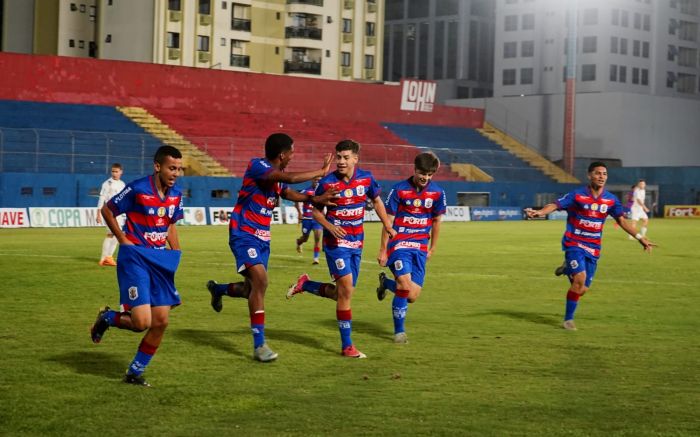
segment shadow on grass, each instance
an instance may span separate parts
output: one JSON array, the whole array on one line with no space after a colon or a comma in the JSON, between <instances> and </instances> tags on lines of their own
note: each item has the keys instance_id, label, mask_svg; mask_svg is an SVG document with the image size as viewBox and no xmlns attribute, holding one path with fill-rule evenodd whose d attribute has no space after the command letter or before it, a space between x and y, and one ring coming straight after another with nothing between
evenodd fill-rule
<instances>
[{"instance_id":1,"label":"shadow on grass","mask_svg":"<svg viewBox=\"0 0 700 437\"><path fill-rule=\"evenodd\" d=\"M107 376L112 377L116 374L122 374L128 364L123 357L102 352L95 352L75 351L67 353L52 356L46 359L46 361L57 363L73 369L77 374L87 374L99 376Z\"/></svg>"},{"instance_id":2,"label":"shadow on grass","mask_svg":"<svg viewBox=\"0 0 700 437\"><path fill-rule=\"evenodd\" d=\"M484 314L496 315L509 317L513 319L522 320L533 323L556 327L558 328L561 323L561 316L549 315L533 312L527 312L507 310L495 310L493 311L482 313Z\"/></svg>"},{"instance_id":3,"label":"shadow on grass","mask_svg":"<svg viewBox=\"0 0 700 437\"><path fill-rule=\"evenodd\" d=\"M207 346L242 357L250 357L249 353L244 353L236 348L230 339L232 332L222 331L205 330L195 329L173 329L172 333L175 337L189 342L197 346ZM234 335L249 335L249 330L244 332L235 332Z\"/></svg>"},{"instance_id":4,"label":"shadow on grass","mask_svg":"<svg viewBox=\"0 0 700 437\"><path fill-rule=\"evenodd\" d=\"M365 320L353 320L352 323L353 332L356 333L368 334L379 339L389 340L393 340L393 332L391 322L387 325L364 321ZM335 319L318 320L316 324L330 329L334 329L337 333L338 327L337 320Z\"/></svg>"},{"instance_id":5,"label":"shadow on grass","mask_svg":"<svg viewBox=\"0 0 700 437\"><path fill-rule=\"evenodd\" d=\"M319 350L322 350L334 353L338 352L337 350L324 345L324 344L314 337L310 335L301 334L297 331L283 330L266 330L266 336L270 341L274 342L278 340L287 342L297 344Z\"/></svg>"}]
</instances>

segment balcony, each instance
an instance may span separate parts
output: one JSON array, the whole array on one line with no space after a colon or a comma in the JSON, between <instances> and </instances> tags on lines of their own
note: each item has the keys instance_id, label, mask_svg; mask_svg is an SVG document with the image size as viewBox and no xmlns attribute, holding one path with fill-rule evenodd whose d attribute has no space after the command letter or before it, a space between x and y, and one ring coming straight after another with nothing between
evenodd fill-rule
<instances>
[{"instance_id":1,"label":"balcony","mask_svg":"<svg viewBox=\"0 0 700 437\"><path fill-rule=\"evenodd\" d=\"M366 36L365 39L366 46L374 46L376 43L376 37L374 36Z\"/></svg>"},{"instance_id":2,"label":"balcony","mask_svg":"<svg viewBox=\"0 0 700 437\"><path fill-rule=\"evenodd\" d=\"M171 10L168 15L169 19L169 21L173 22L177 22L181 21L182 17L182 13L181 11L177 11Z\"/></svg>"},{"instance_id":3,"label":"balcony","mask_svg":"<svg viewBox=\"0 0 700 437\"><path fill-rule=\"evenodd\" d=\"M323 0L287 0L287 4L304 4L309 5L318 6L322 7L324 3Z\"/></svg>"},{"instance_id":4,"label":"balcony","mask_svg":"<svg viewBox=\"0 0 700 437\"><path fill-rule=\"evenodd\" d=\"M353 40L353 34L351 33L343 33L342 35L342 39L343 43L351 43Z\"/></svg>"},{"instance_id":5,"label":"balcony","mask_svg":"<svg viewBox=\"0 0 700 437\"><path fill-rule=\"evenodd\" d=\"M365 68L363 71L363 78L369 80L373 80L375 77L375 69L369 69Z\"/></svg>"},{"instance_id":6,"label":"balcony","mask_svg":"<svg viewBox=\"0 0 700 437\"><path fill-rule=\"evenodd\" d=\"M231 54L230 59L230 66L235 67L245 68L249 68L250 66L250 56L247 55Z\"/></svg>"},{"instance_id":7,"label":"balcony","mask_svg":"<svg viewBox=\"0 0 700 437\"><path fill-rule=\"evenodd\" d=\"M284 73L297 73L312 74L321 75L321 62L305 61L295 61L285 60L284 69Z\"/></svg>"},{"instance_id":8,"label":"balcony","mask_svg":"<svg viewBox=\"0 0 700 437\"><path fill-rule=\"evenodd\" d=\"M322 40L322 29L318 28L308 27L299 27L289 26L284 30L286 30L285 35L286 38L302 38L307 39Z\"/></svg>"},{"instance_id":9,"label":"balcony","mask_svg":"<svg viewBox=\"0 0 700 437\"><path fill-rule=\"evenodd\" d=\"M352 74L352 67L342 67L341 70L341 75L344 76L351 76Z\"/></svg>"},{"instance_id":10,"label":"balcony","mask_svg":"<svg viewBox=\"0 0 700 437\"><path fill-rule=\"evenodd\" d=\"M348 10L354 8L354 4L355 4L354 0L344 0L343 5L344 9Z\"/></svg>"},{"instance_id":11,"label":"balcony","mask_svg":"<svg viewBox=\"0 0 700 437\"><path fill-rule=\"evenodd\" d=\"M231 29L234 30L248 32L252 31L251 30L251 20L249 19L233 18L231 24Z\"/></svg>"},{"instance_id":12,"label":"balcony","mask_svg":"<svg viewBox=\"0 0 700 437\"><path fill-rule=\"evenodd\" d=\"M202 51L198 52L198 62L203 63L211 62L210 61L211 56L209 52L205 52Z\"/></svg>"},{"instance_id":13,"label":"balcony","mask_svg":"<svg viewBox=\"0 0 700 437\"><path fill-rule=\"evenodd\" d=\"M202 26L207 26L211 25L212 21L212 19L211 15L199 15L199 24Z\"/></svg>"},{"instance_id":14,"label":"balcony","mask_svg":"<svg viewBox=\"0 0 700 437\"><path fill-rule=\"evenodd\" d=\"M180 49L176 48L168 48L167 51L167 55L168 59L173 60L179 59L180 57Z\"/></svg>"}]
</instances>

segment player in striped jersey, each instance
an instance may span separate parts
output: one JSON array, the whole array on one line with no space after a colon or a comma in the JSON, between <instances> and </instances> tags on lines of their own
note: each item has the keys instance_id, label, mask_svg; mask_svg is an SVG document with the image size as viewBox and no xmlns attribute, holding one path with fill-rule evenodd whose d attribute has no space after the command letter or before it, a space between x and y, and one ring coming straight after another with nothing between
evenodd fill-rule
<instances>
[{"instance_id":1,"label":"player in striped jersey","mask_svg":"<svg viewBox=\"0 0 700 437\"><path fill-rule=\"evenodd\" d=\"M284 172L294 154L294 146L292 138L282 133L275 133L268 137L265 144L265 158L255 158L250 161L244 176L236 204L231 215L229 229L229 246L236 260L237 270L245 279L240 282L219 284L211 279L206 285L211 295L211 306L218 313L223 307L222 296L244 298L248 300L251 330L253 337L253 358L264 363L277 359L278 354L272 351L265 341L264 329L265 321L264 298L268 283L267 267L270 251L270 226L273 210L280 197L296 202L313 201L320 204L329 204L337 193L332 190L326 193L317 195L303 194L287 186L321 177L328 173L333 155L326 156L321 169L298 172Z\"/></svg>"},{"instance_id":2,"label":"player in striped jersey","mask_svg":"<svg viewBox=\"0 0 700 437\"><path fill-rule=\"evenodd\" d=\"M381 266L389 266L396 280L387 279L383 271L379 276L379 286L377 290L377 296L380 301L384 299L387 290L393 292L392 311L394 323L394 342L400 344L408 343L404 325L408 303L414 303L420 295L424 281L426 263L436 250L440 227L440 218L446 211L446 197L444 191L431 179L439 167L439 159L432 152L424 152L414 158L414 175L393 187L386 201L386 211L397 235L389 241L387 232L382 232L378 261Z\"/></svg>"},{"instance_id":3,"label":"player in striped jersey","mask_svg":"<svg viewBox=\"0 0 700 437\"><path fill-rule=\"evenodd\" d=\"M650 252L655 245L638 232L625 220L623 206L617 197L604 189L608 177L606 164L599 162L592 162L588 168L589 185L577 189L538 210L526 209L528 217L543 217L556 210L566 210L568 215L565 232L562 241L562 249L565 253L565 263L554 271L556 275L566 274L571 284L567 293L565 314L562 328L569 330L576 330L574 316L580 297L584 295L591 285L600 255L602 234L606 218L611 215L621 228L638 240L645 250Z\"/></svg>"},{"instance_id":4,"label":"player in striped jersey","mask_svg":"<svg viewBox=\"0 0 700 437\"><path fill-rule=\"evenodd\" d=\"M290 286L287 292L288 299L304 291L336 301L336 313L341 339L341 354L346 357L359 358L367 357L353 345L351 338L352 326L351 299L358 278L364 237L363 225L366 200L371 199L376 211L386 230L392 236L396 234L386 214L385 209L380 197L380 188L371 173L356 167L359 157L360 144L351 140L342 140L336 146L336 171L321 179L315 194L320 195L334 189L340 194L335 205L327 206L325 215L317 204L313 211L314 218L324 227L324 248L327 263L335 284L311 281L307 274L300 275L295 284Z\"/></svg>"},{"instance_id":5,"label":"player in striped jersey","mask_svg":"<svg viewBox=\"0 0 700 437\"><path fill-rule=\"evenodd\" d=\"M301 226L302 234L296 241L296 249L298 253L302 253L302 246L308 239L310 234L313 233L314 237L313 264L319 264L320 243L322 226L313 218L313 204L310 202L297 202L295 206L298 212L299 219ZM314 195L315 191L318 186L318 181L316 178L310 186L301 191L301 193L309 195Z\"/></svg>"},{"instance_id":6,"label":"player in striped jersey","mask_svg":"<svg viewBox=\"0 0 700 437\"><path fill-rule=\"evenodd\" d=\"M107 329L111 327L139 332L147 331L140 344L137 352L124 377L124 382L138 385L149 386L142 375L160 344L167 327L170 309L182 303L175 287L174 278L180 259L180 245L175 223L183 217L182 193L175 183L182 170L182 154L173 146L161 146L154 156L154 174L131 182L119 193L110 199L101 210L104 220L121 245L118 255L117 276L120 292L120 303L125 311L113 311L108 306L99 311L98 316L91 329L91 338L94 343L99 343ZM126 224L123 229L119 225L116 217L126 213ZM167 242L171 250L165 250Z\"/></svg>"}]
</instances>

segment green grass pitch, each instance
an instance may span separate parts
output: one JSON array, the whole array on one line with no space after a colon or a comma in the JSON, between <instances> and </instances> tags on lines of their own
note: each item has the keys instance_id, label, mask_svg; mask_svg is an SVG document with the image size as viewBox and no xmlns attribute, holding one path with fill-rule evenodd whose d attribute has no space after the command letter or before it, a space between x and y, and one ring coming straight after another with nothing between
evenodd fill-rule
<instances>
[{"instance_id":1,"label":"green grass pitch","mask_svg":"<svg viewBox=\"0 0 700 437\"><path fill-rule=\"evenodd\" d=\"M145 374L154 388L129 387L119 381L134 353L142 335L110 328L101 344L91 344L88 330L100 305L118 305L115 270L97 266L103 229L0 229L0 435L332 435L341 433L387 435L700 435L697 404L700 399L700 222L689 220L653 220L648 234L660 247L650 256L609 222L593 288L581 299L577 314L577 333L559 329L568 282L552 274L563 258L559 247L564 222L445 223L436 257L430 261L422 298L408 309L409 345L392 344L391 299L376 301L378 224L366 225L367 245L353 305L353 342L370 357L366 360L342 359L333 302L303 293L287 302L283 293L298 274L306 271L315 279L328 279L326 265L311 266L310 244L301 256L294 252L295 225L274 226L267 298L267 342L281 356L275 363L254 363L246 302L227 298L221 313L211 311L205 282L239 280L227 243L227 227L179 227L184 256L176 279L184 304L173 311L165 340Z\"/></svg>"}]
</instances>

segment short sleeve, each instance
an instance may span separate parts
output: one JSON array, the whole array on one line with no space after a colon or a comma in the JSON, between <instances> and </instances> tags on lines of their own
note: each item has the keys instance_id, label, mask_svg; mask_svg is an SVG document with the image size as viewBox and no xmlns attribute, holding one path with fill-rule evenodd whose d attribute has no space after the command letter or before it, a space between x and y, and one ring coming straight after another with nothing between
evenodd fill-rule
<instances>
[{"instance_id":1,"label":"short sleeve","mask_svg":"<svg viewBox=\"0 0 700 437\"><path fill-rule=\"evenodd\" d=\"M251 179L258 180L265 180L270 173L274 170L272 166L264 160L260 159L256 159L251 162L250 166L247 171L248 175Z\"/></svg>"},{"instance_id":2,"label":"short sleeve","mask_svg":"<svg viewBox=\"0 0 700 437\"><path fill-rule=\"evenodd\" d=\"M123 190L107 201L108 208L113 212L114 216L118 216L131 210L134 204L136 193L135 189L129 184Z\"/></svg>"},{"instance_id":3,"label":"short sleeve","mask_svg":"<svg viewBox=\"0 0 700 437\"><path fill-rule=\"evenodd\" d=\"M444 190L442 190L440 196L437 201L433 208L433 214L432 212L433 217L439 216L440 215L445 214L446 210L446 196Z\"/></svg>"},{"instance_id":4,"label":"short sleeve","mask_svg":"<svg viewBox=\"0 0 700 437\"><path fill-rule=\"evenodd\" d=\"M179 201L178 206L176 206L175 212L172 218L171 219L171 223L173 224L182 219L183 219L184 215L184 204L182 196L180 196L180 200Z\"/></svg>"},{"instance_id":5,"label":"short sleeve","mask_svg":"<svg viewBox=\"0 0 700 437\"><path fill-rule=\"evenodd\" d=\"M615 195L614 199L614 203L610 210L608 212L609 215L615 218L616 218L620 217L624 215L624 211L623 206L618 198Z\"/></svg>"},{"instance_id":6,"label":"short sleeve","mask_svg":"<svg viewBox=\"0 0 700 437\"><path fill-rule=\"evenodd\" d=\"M373 176L371 176L370 179L369 188L368 186L367 194L368 198L373 199L377 198L381 193L381 189L379 185Z\"/></svg>"},{"instance_id":7,"label":"short sleeve","mask_svg":"<svg viewBox=\"0 0 700 437\"><path fill-rule=\"evenodd\" d=\"M395 216L399 206L399 200L398 193L395 187L390 191L385 203L385 207L387 214Z\"/></svg>"},{"instance_id":8,"label":"short sleeve","mask_svg":"<svg viewBox=\"0 0 700 437\"><path fill-rule=\"evenodd\" d=\"M557 205L558 210L565 210L572 206L574 203L575 196L571 193L568 193L563 196L555 201L556 206Z\"/></svg>"}]
</instances>

